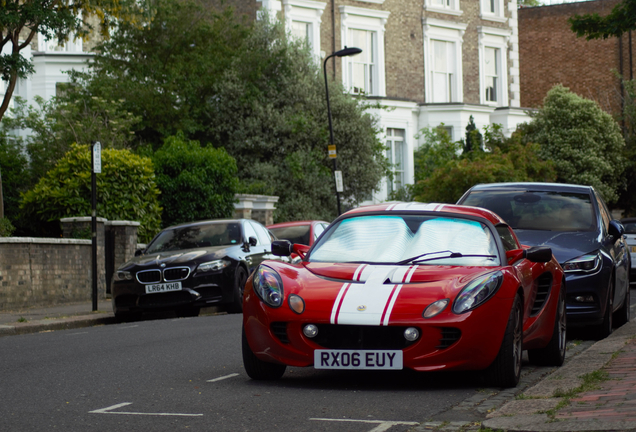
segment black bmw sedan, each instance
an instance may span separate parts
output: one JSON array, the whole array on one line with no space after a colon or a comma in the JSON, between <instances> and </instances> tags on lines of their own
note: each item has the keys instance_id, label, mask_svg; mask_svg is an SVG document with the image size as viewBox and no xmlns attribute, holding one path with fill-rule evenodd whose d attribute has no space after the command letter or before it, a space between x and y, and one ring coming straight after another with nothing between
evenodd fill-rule
<instances>
[{"instance_id":1,"label":"black bmw sedan","mask_svg":"<svg viewBox=\"0 0 636 432\"><path fill-rule=\"evenodd\" d=\"M115 316L121 318L138 318L143 312L173 310L180 316L198 316L201 307L225 305L229 313L240 313L242 309L243 288L249 274L264 259L280 259L271 254L271 241L276 239L265 227L256 221L245 219L230 220L213 220L182 224L164 229L142 250L138 250L135 258L119 267L115 273L111 284L112 304Z\"/></svg>"},{"instance_id":2,"label":"black bmw sedan","mask_svg":"<svg viewBox=\"0 0 636 432\"><path fill-rule=\"evenodd\" d=\"M522 244L533 246L549 246L565 271L567 296L566 301L568 326L588 326L597 338L604 338L612 332L612 327L624 324L630 320L630 290L629 281L630 257L624 236L624 228L617 220L613 220L604 200L592 186L540 183L500 183L475 185L459 199L458 204L482 207L497 213L513 228Z\"/></svg>"}]
</instances>

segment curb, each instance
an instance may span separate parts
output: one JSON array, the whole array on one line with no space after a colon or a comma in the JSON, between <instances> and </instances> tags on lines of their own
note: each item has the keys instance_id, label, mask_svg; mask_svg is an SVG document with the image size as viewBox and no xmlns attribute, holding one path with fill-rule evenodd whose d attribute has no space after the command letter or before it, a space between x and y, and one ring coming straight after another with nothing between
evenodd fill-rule
<instances>
[{"instance_id":1,"label":"curb","mask_svg":"<svg viewBox=\"0 0 636 432\"><path fill-rule=\"evenodd\" d=\"M100 316L90 315L84 315L61 318L55 318L31 322L19 323L8 325L0 325L0 337L5 336L18 335L58 330L72 329L81 328L99 325L113 324L119 322L112 313L107 314L100 314Z\"/></svg>"}]
</instances>

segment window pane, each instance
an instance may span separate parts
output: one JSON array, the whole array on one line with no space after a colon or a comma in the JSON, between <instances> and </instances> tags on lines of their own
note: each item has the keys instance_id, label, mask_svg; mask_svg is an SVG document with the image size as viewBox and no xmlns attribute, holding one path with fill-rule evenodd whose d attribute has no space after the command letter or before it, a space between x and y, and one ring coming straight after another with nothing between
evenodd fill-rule
<instances>
[{"instance_id":1,"label":"window pane","mask_svg":"<svg viewBox=\"0 0 636 432\"><path fill-rule=\"evenodd\" d=\"M305 22L293 21L292 24L291 32L294 38L301 40L307 41L309 44L310 38L309 40L310 32L310 24Z\"/></svg>"}]
</instances>

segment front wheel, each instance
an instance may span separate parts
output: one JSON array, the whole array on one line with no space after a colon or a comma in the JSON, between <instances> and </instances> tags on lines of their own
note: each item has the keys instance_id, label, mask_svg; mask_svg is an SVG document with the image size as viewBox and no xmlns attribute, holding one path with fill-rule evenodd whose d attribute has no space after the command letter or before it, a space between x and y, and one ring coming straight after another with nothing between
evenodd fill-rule
<instances>
[{"instance_id":1,"label":"front wheel","mask_svg":"<svg viewBox=\"0 0 636 432\"><path fill-rule=\"evenodd\" d=\"M615 312L614 317L614 326L618 328L619 327L629 322L631 317L630 305L631 299L630 289L629 282L626 288L626 292L623 304L620 309Z\"/></svg>"},{"instance_id":2,"label":"front wheel","mask_svg":"<svg viewBox=\"0 0 636 432\"><path fill-rule=\"evenodd\" d=\"M539 349L528 350L528 354L530 362L536 365L545 366L560 366L564 363L566 352L566 330L567 324L566 317L565 288L562 288L559 295L552 338L546 347Z\"/></svg>"},{"instance_id":3,"label":"front wheel","mask_svg":"<svg viewBox=\"0 0 636 432\"><path fill-rule=\"evenodd\" d=\"M493 362L485 371L486 378L491 385L505 388L514 387L518 384L521 373L523 331L522 326L522 302L521 297L518 293L514 300L510 313L503 340L497 356Z\"/></svg>"},{"instance_id":4,"label":"front wheel","mask_svg":"<svg viewBox=\"0 0 636 432\"><path fill-rule=\"evenodd\" d=\"M233 289L233 298L232 302L228 305L227 310L228 313L241 313L243 309L243 296L245 284L247 280L247 272L242 266L238 266L235 272L235 279Z\"/></svg>"},{"instance_id":5,"label":"front wheel","mask_svg":"<svg viewBox=\"0 0 636 432\"><path fill-rule=\"evenodd\" d=\"M242 354L244 367L249 377L255 380L276 380L281 378L286 369L286 365L283 364L271 363L260 360L252 351L247 340L244 328L243 327L242 336Z\"/></svg>"},{"instance_id":6,"label":"front wheel","mask_svg":"<svg viewBox=\"0 0 636 432\"><path fill-rule=\"evenodd\" d=\"M613 330L613 309L614 287L614 282L612 278L608 287L608 300L605 309L605 313L601 325L595 329L595 335L597 340L601 340L605 338L611 334Z\"/></svg>"}]
</instances>

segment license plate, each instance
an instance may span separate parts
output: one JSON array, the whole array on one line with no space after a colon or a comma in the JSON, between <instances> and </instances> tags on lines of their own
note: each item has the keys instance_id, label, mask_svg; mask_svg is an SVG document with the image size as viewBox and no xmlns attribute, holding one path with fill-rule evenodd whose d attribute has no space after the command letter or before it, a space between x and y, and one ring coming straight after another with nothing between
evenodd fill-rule
<instances>
[{"instance_id":1,"label":"license plate","mask_svg":"<svg viewBox=\"0 0 636 432\"><path fill-rule=\"evenodd\" d=\"M399 370L403 369L403 352L400 350L314 350L314 369L348 369L371 370Z\"/></svg>"},{"instance_id":2,"label":"license plate","mask_svg":"<svg viewBox=\"0 0 636 432\"><path fill-rule=\"evenodd\" d=\"M631 246L631 252L636 253L636 246Z\"/></svg>"},{"instance_id":3,"label":"license plate","mask_svg":"<svg viewBox=\"0 0 636 432\"><path fill-rule=\"evenodd\" d=\"M153 293L157 293L173 291L178 291L182 289L181 282L172 282L174 283L151 284L145 286L145 290L147 294Z\"/></svg>"}]
</instances>

